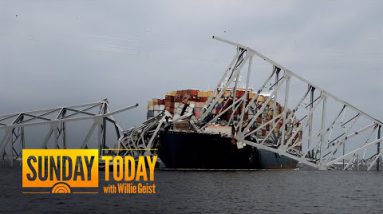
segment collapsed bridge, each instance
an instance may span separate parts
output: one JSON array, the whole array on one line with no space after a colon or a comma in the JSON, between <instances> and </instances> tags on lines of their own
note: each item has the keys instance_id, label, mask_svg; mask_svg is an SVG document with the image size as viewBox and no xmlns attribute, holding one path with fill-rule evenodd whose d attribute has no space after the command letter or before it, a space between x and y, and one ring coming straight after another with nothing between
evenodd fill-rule
<instances>
[{"instance_id":1,"label":"collapsed bridge","mask_svg":"<svg viewBox=\"0 0 383 214\"><path fill-rule=\"evenodd\" d=\"M116 137L116 142L113 146L114 154L134 156L156 154L159 141L159 134L162 130L173 126L181 121L186 121L194 133L204 133L211 124L221 124L225 116L224 124L232 129L230 136L240 150L244 147L253 147L275 153L316 169L368 170L375 169L379 170L381 156L383 151L379 145L382 140L381 129L383 123L368 114L319 87L253 49L218 37L213 38L235 47L235 54L216 87L210 94L199 113L198 117L194 114L196 110L194 104L186 103L182 111L172 112L165 108L138 127L124 131L113 117L114 114L136 107L132 106L113 112L107 112L107 102L96 103L71 107L66 107L34 112L27 112L0 116L0 126L3 136L0 146L0 152L2 159L13 160L21 157L21 148L25 149L23 127L47 123L50 127L41 148L47 148L47 143L52 137L55 148L66 148L65 139L65 123L73 120L90 119L94 120L82 144L76 147L87 148L88 141L94 130L98 127L98 142L97 146L101 151L107 147L105 143L105 125L108 121L115 127ZM94 108L99 110L95 114L87 111ZM267 74L262 81L261 78L260 69L262 74ZM86 115L79 118L72 118L79 115ZM265 65L256 68L261 62ZM52 114L56 117L45 118ZM254 77L258 82L254 83Z\"/></svg>"},{"instance_id":2,"label":"collapsed bridge","mask_svg":"<svg viewBox=\"0 0 383 214\"><path fill-rule=\"evenodd\" d=\"M317 169L338 169L371 170L375 165L378 170L382 153L380 146L382 122L303 78L260 53L246 46L216 37L212 38L234 46L236 50L235 54L217 85L210 95L199 116L193 115L194 104L191 103L182 115L171 113L166 109L156 116L151 118L138 128L129 130L121 142L121 148L156 148L157 136L160 130L187 118L193 131L200 133L204 133L209 125L221 123L222 115L230 114L226 122L235 130L232 136L240 149L245 145L276 153ZM268 74L264 80L256 87L255 96L249 96L253 87L251 76L254 71L253 67L256 62L265 62L270 69L261 71ZM245 75L244 87L240 88L240 79ZM272 117L259 120L259 118L271 112ZM283 105L283 111L278 110L279 105ZM239 98L236 92L244 92ZM169 123L167 118L173 118ZM262 96L263 102L259 101Z\"/></svg>"}]
</instances>

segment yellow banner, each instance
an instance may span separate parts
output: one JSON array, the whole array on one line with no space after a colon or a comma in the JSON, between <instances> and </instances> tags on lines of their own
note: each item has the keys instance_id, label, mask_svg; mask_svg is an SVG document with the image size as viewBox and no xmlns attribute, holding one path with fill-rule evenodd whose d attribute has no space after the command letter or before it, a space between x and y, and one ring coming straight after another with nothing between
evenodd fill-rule
<instances>
[{"instance_id":1,"label":"yellow banner","mask_svg":"<svg viewBox=\"0 0 383 214\"><path fill-rule=\"evenodd\" d=\"M47 187L52 188L57 184L68 188L75 187L98 187L99 182L98 179L99 175L98 174L98 149L23 149L22 154L22 187ZM61 190L58 186L56 191L67 191L65 190Z\"/></svg>"}]
</instances>

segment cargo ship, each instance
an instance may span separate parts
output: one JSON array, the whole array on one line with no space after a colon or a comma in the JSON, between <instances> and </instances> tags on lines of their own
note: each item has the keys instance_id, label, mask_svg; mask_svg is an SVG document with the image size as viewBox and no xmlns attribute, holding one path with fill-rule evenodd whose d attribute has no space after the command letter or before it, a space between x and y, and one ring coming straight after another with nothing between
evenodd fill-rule
<instances>
[{"instance_id":1,"label":"cargo ship","mask_svg":"<svg viewBox=\"0 0 383 214\"><path fill-rule=\"evenodd\" d=\"M172 115L173 123L160 131L156 146L158 150L158 155L165 168L178 169L293 169L297 167L297 161L291 159L272 152L245 145L239 146L233 137L235 133L233 125L228 122L231 121L232 112L227 112L221 115L215 123L207 125L202 132L196 132L193 128L191 118L198 120L202 114L208 100L212 95L213 91L206 91L190 89L168 92L163 99L152 99L148 103L147 119L152 118L166 111ZM269 106L257 119L257 123L261 124L271 120L273 116L283 111L283 107L279 103L275 102L274 108L270 108L274 104L270 101ZM227 89L224 93L223 99L228 99L220 105L213 109L210 116L214 116L220 113L224 107L232 102L231 97L233 97L232 90ZM271 126L266 126L255 133L259 139L265 138ZM241 97L247 92L243 89L236 89L235 92L236 99ZM257 103L261 104L267 100L268 95L259 95L257 98ZM257 94L249 90L246 97L249 100L253 99ZM274 134L280 134L281 130L282 122L281 120L276 130L272 130ZM291 135L292 129L286 126L286 134ZM301 134L297 134L295 140L300 140ZM267 140L269 144L275 143L271 138Z\"/></svg>"}]
</instances>

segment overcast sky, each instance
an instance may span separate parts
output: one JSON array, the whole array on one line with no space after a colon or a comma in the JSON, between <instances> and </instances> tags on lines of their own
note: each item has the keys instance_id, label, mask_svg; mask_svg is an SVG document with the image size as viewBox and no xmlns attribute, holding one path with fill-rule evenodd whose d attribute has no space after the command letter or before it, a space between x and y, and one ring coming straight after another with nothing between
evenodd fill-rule
<instances>
[{"instance_id":1,"label":"overcast sky","mask_svg":"<svg viewBox=\"0 0 383 214\"><path fill-rule=\"evenodd\" d=\"M65 1L0 1L0 114L66 105L86 103L107 97L114 109L136 103L140 104L139 109L133 110L123 124L128 125L137 124L146 117L146 104L148 99L163 96L165 92L177 89L194 88L205 89L212 88L218 81L233 52L232 47L210 39L213 34L251 46L283 65L347 101L382 120L383 90L383 1L215 1L157 1L81 1L77 0Z\"/></svg>"}]
</instances>

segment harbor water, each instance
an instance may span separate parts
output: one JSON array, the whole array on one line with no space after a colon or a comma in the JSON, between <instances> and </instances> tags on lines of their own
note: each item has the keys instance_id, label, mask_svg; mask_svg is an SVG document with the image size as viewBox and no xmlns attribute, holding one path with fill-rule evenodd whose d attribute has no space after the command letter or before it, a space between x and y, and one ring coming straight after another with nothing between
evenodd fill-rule
<instances>
[{"instance_id":1,"label":"harbor water","mask_svg":"<svg viewBox=\"0 0 383 214\"><path fill-rule=\"evenodd\" d=\"M379 172L331 171L305 171L301 170L249 171L156 171L155 177L158 193L151 195L116 195L106 194L80 195L72 194L64 195L36 194L32 195L22 194L21 189L21 168L0 168L0 213L383 213L383 188L381 184L383 173Z\"/></svg>"}]
</instances>

